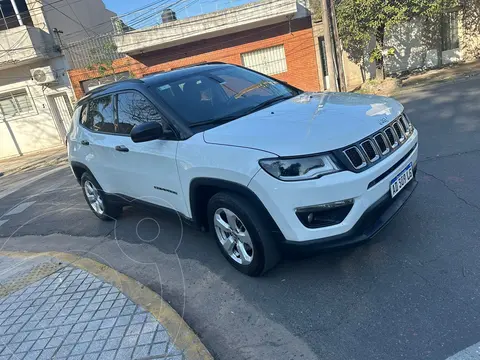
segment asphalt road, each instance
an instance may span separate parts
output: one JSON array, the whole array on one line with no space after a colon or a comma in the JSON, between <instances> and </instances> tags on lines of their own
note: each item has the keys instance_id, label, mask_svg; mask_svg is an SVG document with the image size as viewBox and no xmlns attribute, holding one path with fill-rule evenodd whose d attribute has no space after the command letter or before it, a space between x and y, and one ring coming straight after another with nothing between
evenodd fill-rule
<instances>
[{"instance_id":1,"label":"asphalt road","mask_svg":"<svg viewBox=\"0 0 480 360\"><path fill-rule=\"evenodd\" d=\"M285 261L263 278L249 278L237 272L223 259L211 237L182 225L176 216L128 208L117 222L101 222L91 214L69 169L60 170L0 199L0 244L3 250L58 251L81 253L108 264L159 292L186 319L217 359L444 359L480 341L480 225L480 81L479 77L410 91L399 96L420 133L419 187L399 215L372 241L357 247L323 253L307 259ZM16 184L13 175L0 180L0 188ZM18 203L24 204L22 213L4 215Z\"/></svg>"}]
</instances>

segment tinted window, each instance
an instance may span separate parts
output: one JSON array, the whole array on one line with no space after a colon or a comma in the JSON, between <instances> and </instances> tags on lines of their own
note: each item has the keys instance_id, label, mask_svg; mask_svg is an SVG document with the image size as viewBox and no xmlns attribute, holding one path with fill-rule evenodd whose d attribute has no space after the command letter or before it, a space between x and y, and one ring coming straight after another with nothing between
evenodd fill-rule
<instances>
[{"instance_id":1,"label":"tinted window","mask_svg":"<svg viewBox=\"0 0 480 360\"><path fill-rule=\"evenodd\" d=\"M118 122L115 124L118 133L125 134L129 134L135 125L147 122L156 121L162 123L164 130L166 126L163 121L161 116L156 109L150 102L149 100L139 93L135 92L127 92L125 93L121 93L117 95Z\"/></svg>"},{"instance_id":2,"label":"tinted window","mask_svg":"<svg viewBox=\"0 0 480 360\"><path fill-rule=\"evenodd\" d=\"M84 105L81 111L80 120L81 124L87 127L89 127L88 124L88 106L86 105Z\"/></svg>"},{"instance_id":3,"label":"tinted window","mask_svg":"<svg viewBox=\"0 0 480 360\"><path fill-rule=\"evenodd\" d=\"M114 112L112 96L105 96L100 98L95 99L89 102L88 109L88 113L87 120L85 126L93 130L102 132L115 133L114 124Z\"/></svg>"},{"instance_id":4,"label":"tinted window","mask_svg":"<svg viewBox=\"0 0 480 360\"><path fill-rule=\"evenodd\" d=\"M198 123L218 120L222 118L240 117L262 104L275 98L287 98L298 94L297 91L277 81L256 73L239 67L229 66L216 67L190 74L177 80L156 84L157 93L177 114L182 119L192 126Z\"/></svg>"}]
</instances>

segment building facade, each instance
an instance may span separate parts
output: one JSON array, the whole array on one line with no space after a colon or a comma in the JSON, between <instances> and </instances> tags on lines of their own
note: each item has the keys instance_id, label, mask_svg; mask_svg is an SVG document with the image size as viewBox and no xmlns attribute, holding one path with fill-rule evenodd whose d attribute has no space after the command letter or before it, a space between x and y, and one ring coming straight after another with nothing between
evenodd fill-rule
<instances>
[{"instance_id":1,"label":"building facade","mask_svg":"<svg viewBox=\"0 0 480 360\"><path fill-rule=\"evenodd\" d=\"M113 30L110 19L115 14L106 9L101 0L86 0L81 2L68 0L60 2L53 0L46 1L34 0L9 0L1 2L0 31L0 158L22 155L61 145L69 128L73 97L67 71L70 67L62 51L62 41L90 36L95 32ZM90 29L84 24L91 24ZM90 6L88 11L84 6Z\"/></svg>"},{"instance_id":2,"label":"building facade","mask_svg":"<svg viewBox=\"0 0 480 360\"><path fill-rule=\"evenodd\" d=\"M112 69L105 76L96 70L85 68L72 69L69 74L75 94L77 98L98 84L129 76L140 78L146 75L204 62L218 61L245 66L287 82L304 90L318 91L324 88L318 73L318 65L310 15L306 7L294 0L262 0L225 10L168 22L145 28L121 30L115 34L114 39L118 52L127 56L113 60Z\"/></svg>"}]
</instances>

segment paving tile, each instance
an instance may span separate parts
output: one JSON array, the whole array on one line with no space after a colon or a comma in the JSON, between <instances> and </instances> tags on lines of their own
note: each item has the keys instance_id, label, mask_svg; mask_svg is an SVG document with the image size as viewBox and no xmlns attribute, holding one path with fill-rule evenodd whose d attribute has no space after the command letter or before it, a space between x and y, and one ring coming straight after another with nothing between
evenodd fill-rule
<instances>
[{"instance_id":1,"label":"paving tile","mask_svg":"<svg viewBox=\"0 0 480 360\"><path fill-rule=\"evenodd\" d=\"M68 345L62 345L58 350L56 354L56 357L60 358L63 357L67 358L74 346L75 345L72 344Z\"/></svg>"},{"instance_id":2,"label":"paving tile","mask_svg":"<svg viewBox=\"0 0 480 360\"><path fill-rule=\"evenodd\" d=\"M28 352L35 342L36 341L25 341L20 344L20 346L15 350L18 352Z\"/></svg>"},{"instance_id":3,"label":"paving tile","mask_svg":"<svg viewBox=\"0 0 480 360\"><path fill-rule=\"evenodd\" d=\"M133 356L133 358L137 358L146 357L149 355L150 346L148 345L145 345L141 346L137 346L134 351Z\"/></svg>"},{"instance_id":4,"label":"paving tile","mask_svg":"<svg viewBox=\"0 0 480 360\"><path fill-rule=\"evenodd\" d=\"M103 309L107 310L111 308L113 306L114 302L115 301L104 301L100 303L99 302L99 306L98 309L101 310L105 310Z\"/></svg>"},{"instance_id":5,"label":"paving tile","mask_svg":"<svg viewBox=\"0 0 480 360\"><path fill-rule=\"evenodd\" d=\"M46 347L47 348L53 347L56 348L61 344L64 338L65 337L53 337L49 342Z\"/></svg>"},{"instance_id":6,"label":"paving tile","mask_svg":"<svg viewBox=\"0 0 480 360\"><path fill-rule=\"evenodd\" d=\"M141 323L145 322L147 313L140 313L142 314L137 314L133 317L131 322L132 324Z\"/></svg>"},{"instance_id":7,"label":"paving tile","mask_svg":"<svg viewBox=\"0 0 480 360\"><path fill-rule=\"evenodd\" d=\"M100 354L101 353L88 353L83 356L82 360L97 360Z\"/></svg>"},{"instance_id":8,"label":"paving tile","mask_svg":"<svg viewBox=\"0 0 480 360\"><path fill-rule=\"evenodd\" d=\"M91 343L85 342L87 343L80 343L76 344L72 350L71 355L76 355L85 354L87 349L90 344Z\"/></svg>"},{"instance_id":9,"label":"paving tile","mask_svg":"<svg viewBox=\"0 0 480 360\"><path fill-rule=\"evenodd\" d=\"M46 346L50 340L49 338L44 338L46 339L40 339L35 342L31 349L34 350L42 350L47 347Z\"/></svg>"},{"instance_id":10,"label":"paving tile","mask_svg":"<svg viewBox=\"0 0 480 360\"><path fill-rule=\"evenodd\" d=\"M109 318L111 319L106 319L102 321L102 323L100 327L101 329L108 328L112 328L114 326L116 319L117 318Z\"/></svg>"},{"instance_id":11,"label":"paving tile","mask_svg":"<svg viewBox=\"0 0 480 360\"><path fill-rule=\"evenodd\" d=\"M36 360L40 354L41 352L41 350L37 350L33 351L32 350L27 353L23 360Z\"/></svg>"},{"instance_id":12,"label":"paving tile","mask_svg":"<svg viewBox=\"0 0 480 360\"><path fill-rule=\"evenodd\" d=\"M121 336L116 338L111 338L107 340L104 348L104 352L106 350L115 350L119 348L122 340Z\"/></svg>"},{"instance_id":13,"label":"paving tile","mask_svg":"<svg viewBox=\"0 0 480 360\"><path fill-rule=\"evenodd\" d=\"M98 330L99 329L102 322L101 320L94 320L96 321L91 321L86 324L88 324L86 328L87 331L96 330Z\"/></svg>"},{"instance_id":14,"label":"paving tile","mask_svg":"<svg viewBox=\"0 0 480 360\"><path fill-rule=\"evenodd\" d=\"M141 333L146 333L155 332L157 329L157 323L155 322L148 322L143 325L143 327Z\"/></svg>"},{"instance_id":15,"label":"paving tile","mask_svg":"<svg viewBox=\"0 0 480 360\"><path fill-rule=\"evenodd\" d=\"M126 332L126 336L133 335L139 335L141 332L142 328L142 324L131 324L128 328Z\"/></svg>"},{"instance_id":16,"label":"paving tile","mask_svg":"<svg viewBox=\"0 0 480 360\"><path fill-rule=\"evenodd\" d=\"M101 329L96 332L96 334L94 338L94 340L98 340L107 339L109 337L111 329L109 328L105 328L107 329Z\"/></svg>"},{"instance_id":17,"label":"paving tile","mask_svg":"<svg viewBox=\"0 0 480 360\"><path fill-rule=\"evenodd\" d=\"M72 326L71 333L83 332L86 327L87 327L88 323L86 322L81 322L83 323L78 323Z\"/></svg>"},{"instance_id":18,"label":"paving tile","mask_svg":"<svg viewBox=\"0 0 480 360\"><path fill-rule=\"evenodd\" d=\"M152 356L158 356L165 355L167 351L167 343L165 342L163 343L157 343L152 345L149 355Z\"/></svg>"},{"instance_id":19,"label":"paving tile","mask_svg":"<svg viewBox=\"0 0 480 360\"><path fill-rule=\"evenodd\" d=\"M116 350L112 350L108 351L103 351L100 355L98 359L99 360L113 360L115 358Z\"/></svg>"},{"instance_id":20,"label":"paving tile","mask_svg":"<svg viewBox=\"0 0 480 360\"><path fill-rule=\"evenodd\" d=\"M154 342L157 343L162 342L166 342L170 340L168 333L165 331L158 331L155 335L155 337Z\"/></svg>"},{"instance_id":21,"label":"paving tile","mask_svg":"<svg viewBox=\"0 0 480 360\"><path fill-rule=\"evenodd\" d=\"M99 340L95 341L92 341L89 348L88 347L87 353L96 352L100 352L103 348L106 342L105 340Z\"/></svg>"},{"instance_id":22,"label":"paving tile","mask_svg":"<svg viewBox=\"0 0 480 360\"><path fill-rule=\"evenodd\" d=\"M122 348L118 350L116 354L115 359L122 360L131 360L132 358L133 350L135 349L131 348Z\"/></svg>"},{"instance_id":23,"label":"paving tile","mask_svg":"<svg viewBox=\"0 0 480 360\"><path fill-rule=\"evenodd\" d=\"M130 315L125 315L127 316L122 316L118 317L116 322L115 325L128 325L130 323L132 316Z\"/></svg>"},{"instance_id":24,"label":"paving tile","mask_svg":"<svg viewBox=\"0 0 480 360\"><path fill-rule=\"evenodd\" d=\"M40 339L48 338L52 338L54 335L56 330L55 329L57 328L52 328L50 329L44 329L41 334L39 338Z\"/></svg>"},{"instance_id":25,"label":"paving tile","mask_svg":"<svg viewBox=\"0 0 480 360\"><path fill-rule=\"evenodd\" d=\"M64 325L62 326L61 326L56 329L55 336L63 336L63 337L67 336L73 327L73 325Z\"/></svg>"},{"instance_id":26,"label":"paving tile","mask_svg":"<svg viewBox=\"0 0 480 360\"><path fill-rule=\"evenodd\" d=\"M142 334L139 337L137 345L143 345L150 344L154 341L153 340L155 333L151 332L150 333Z\"/></svg>"},{"instance_id":27,"label":"paving tile","mask_svg":"<svg viewBox=\"0 0 480 360\"><path fill-rule=\"evenodd\" d=\"M35 341L39 338L43 331L44 330L38 329L40 330L35 330L28 332L28 335L25 341Z\"/></svg>"},{"instance_id":28,"label":"paving tile","mask_svg":"<svg viewBox=\"0 0 480 360\"><path fill-rule=\"evenodd\" d=\"M123 336L125 333L127 329L127 328L126 324L125 326L115 326L112 330L110 336L110 338L119 337Z\"/></svg>"},{"instance_id":29,"label":"paving tile","mask_svg":"<svg viewBox=\"0 0 480 360\"><path fill-rule=\"evenodd\" d=\"M50 348L48 349L44 349L41 353L37 360L50 360L52 359L54 354L56 350L55 348Z\"/></svg>"},{"instance_id":30,"label":"paving tile","mask_svg":"<svg viewBox=\"0 0 480 360\"><path fill-rule=\"evenodd\" d=\"M129 315L134 313L136 306L134 305L126 305L123 309L121 313L123 315Z\"/></svg>"},{"instance_id":31,"label":"paving tile","mask_svg":"<svg viewBox=\"0 0 480 360\"><path fill-rule=\"evenodd\" d=\"M30 334L27 332L21 332L14 335L10 342L13 343L21 342L25 340L25 338Z\"/></svg>"},{"instance_id":32,"label":"paving tile","mask_svg":"<svg viewBox=\"0 0 480 360\"><path fill-rule=\"evenodd\" d=\"M95 335L96 331L85 331L87 332L83 332L78 341L81 342L91 342L93 339Z\"/></svg>"},{"instance_id":33,"label":"paving tile","mask_svg":"<svg viewBox=\"0 0 480 360\"><path fill-rule=\"evenodd\" d=\"M76 344L78 340L82 334L81 332L78 333L70 334L65 338L64 343L65 345L72 344Z\"/></svg>"},{"instance_id":34,"label":"paving tile","mask_svg":"<svg viewBox=\"0 0 480 360\"><path fill-rule=\"evenodd\" d=\"M121 343L120 348L124 348L131 347L135 346L138 336L139 335L133 335L131 336L124 336Z\"/></svg>"},{"instance_id":35,"label":"paving tile","mask_svg":"<svg viewBox=\"0 0 480 360\"><path fill-rule=\"evenodd\" d=\"M93 311L91 312L85 312L81 314L76 314L79 315L78 321L81 322L88 321L92 319L93 319L95 313Z\"/></svg>"}]
</instances>

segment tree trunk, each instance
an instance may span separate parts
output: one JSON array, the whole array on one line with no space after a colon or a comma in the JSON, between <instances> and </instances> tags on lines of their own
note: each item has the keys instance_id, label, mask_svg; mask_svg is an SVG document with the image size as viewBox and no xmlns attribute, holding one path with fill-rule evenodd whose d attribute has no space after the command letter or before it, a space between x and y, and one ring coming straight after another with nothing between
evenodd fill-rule
<instances>
[{"instance_id":1,"label":"tree trunk","mask_svg":"<svg viewBox=\"0 0 480 360\"><path fill-rule=\"evenodd\" d=\"M379 53L379 57L376 61L376 79L381 80L385 80L384 57L383 53L384 47L385 29L385 25L382 25L378 27L375 35L376 39L376 48L380 51Z\"/></svg>"}]
</instances>

